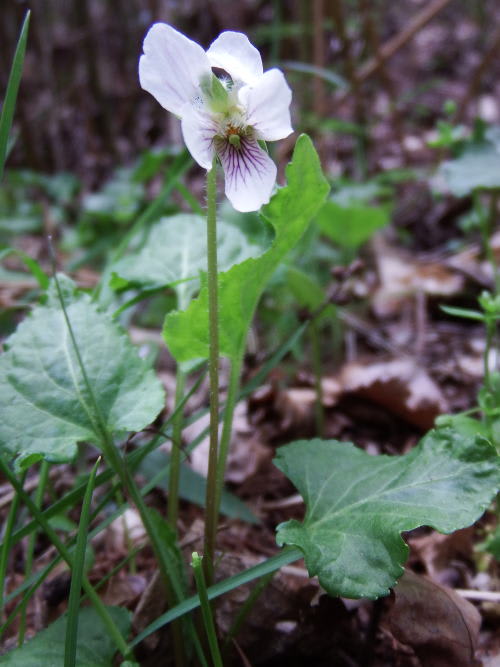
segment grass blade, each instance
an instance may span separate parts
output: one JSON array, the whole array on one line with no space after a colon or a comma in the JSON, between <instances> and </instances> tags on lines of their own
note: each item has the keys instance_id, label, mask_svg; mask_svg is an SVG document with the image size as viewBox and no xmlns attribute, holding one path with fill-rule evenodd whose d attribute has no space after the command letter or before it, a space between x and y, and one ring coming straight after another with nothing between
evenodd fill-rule
<instances>
[{"instance_id":1,"label":"grass blade","mask_svg":"<svg viewBox=\"0 0 500 667\"><path fill-rule=\"evenodd\" d=\"M101 460L99 456L90 474L82 506L75 551L74 551L72 572L70 592L68 604L68 615L66 627L65 648L64 667L75 667L76 663L77 642L78 636L78 627L82 581L84 569L90 514L91 501L94 488L97 469Z\"/></svg>"},{"instance_id":2,"label":"grass blade","mask_svg":"<svg viewBox=\"0 0 500 667\"><path fill-rule=\"evenodd\" d=\"M4 603L5 581L6 579L9 556L11 552L13 527L17 516L20 502L20 497L17 492L14 496L8 515L3 536L3 546L0 553L0 619L3 615ZM21 478L20 485L23 486L26 475L25 471Z\"/></svg>"},{"instance_id":3,"label":"grass blade","mask_svg":"<svg viewBox=\"0 0 500 667\"><path fill-rule=\"evenodd\" d=\"M347 89L348 86L346 80L331 70L306 63L294 61L285 61L281 63L283 67L288 70L310 75L321 78L334 87L341 89Z\"/></svg>"},{"instance_id":4,"label":"grass blade","mask_svg":"<svg viewBox=\"0 0 500 667\"><path fill-rule=\"evenodd\" d=\"M30 17L30 11L28 11L25 17L16 49L10 73L5 96L0 117L0 182L2 179L7 153L8 140L13 118L19 86L22 72L26 47Z\"/></svg>"},{"instance_id":5,"label":"grass blade","mask_svg":"<svg viewBox=\"0 0 500 667\"><path fill-rule=\"evenodd\" d=\"M300 549L287 547L276 555L257 565L214 585L207 589L207 596L210 601L242 585L276 571L282 567L302 558L303 554ZM151 634L163 626L192 611L200 606L200 598L196 595L185 600L165 613L144 629L130 644L130 649L141 642Z\"/></svg>"},{"instance_id":6,"label":"grass blade","mask_svg":"<svg viewBox=\"0 0 500 667\"><path fill-rule=\"evenodd\" d=\"M203 620L214 667L223 667L223 665L218 643L212 611L208 597L204 574L203 575L202 559L197 552L193 552L191 565L193 569L200 602Z\"/></svg>"},{"instance_id":7,"label":"grass blade","mask_svg":"<svg viewBox=\"0 0 500 667\"><path fill-rule=\"evenodd\" d=\"M0 470L14 488L29 511L39 524L49 539L62 557L71 569L73 566L73 557L69 550L45 518L43 514L35 504L27 493L23 489L16 477L0 457ZM128 658L132 657L130 650L125 640L116 624L103 603L88 580L86 576L82 576L82 583L83 587L104 624L109 634L113 639L117 648L124 657Z\"/></svg>"},{"instance_id":8,"label":"grass blade","mask_svg":"<svg viewBox=\"0 0 500 667\"><path fill-rule=\"evenodd\" d=\"M49 278L45 273L38 262L28 255L19 249L9 247L0 251L0 260L2 260L9 255L14 254L21 259L28 268L43 290L47 290L49 283Z\"/></svg>"},{"instance_id":9,"label":"grass blade","mask_svg":"<svg viewBox=\"0 0 500 667\"><path fill-rule=\"evenodd\" d=\"M40 509L43 504L43 499L49 476L49 472L50 464L46 461L42 461L40 467L39 482L35 492L34 503ZM28 580L31 576L33 568L35 545L38 530L34 529L29 536L25 558L25 580ZM24 641L26 626L26 620L27 602L21 608L18 638L18 645L21 646Z\"/></svg>"}]
</instances>

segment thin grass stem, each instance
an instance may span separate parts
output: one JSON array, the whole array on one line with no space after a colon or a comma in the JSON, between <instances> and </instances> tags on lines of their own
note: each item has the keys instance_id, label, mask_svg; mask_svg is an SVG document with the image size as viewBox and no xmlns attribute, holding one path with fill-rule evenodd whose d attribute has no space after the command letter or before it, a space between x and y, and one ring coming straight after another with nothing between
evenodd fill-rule
<instances>
[{"instance_id":1,"label":"thin grass stem","mask_svg":"<svg viewBox=\"0 0 500 667\"><path fill-rule=\"evenodd\" d=\"M0 181L2 180L5 162L8 154L9 139L9 135L12 124L16 103L17 96L21 79L28 34L30 19L30 11L28 11L25 16L14 56L12 65L9 76L5 97L0 115Z\"/></svg>"},{"instance_id":2,"label":"thin grass stem","mask_svg":"<svg viewBox=\"0 0 500 667\"><path fill-rule=\"evenodd\" d=\"M324 438L325 418L323 403L322 372L320 340L318 322L313 322L310 329L311 346L312 354L312 362L316 395L315 400L315 418L317 437Z\"/></svg>"},{"instance_id":3,"label":"thin grass stem","mask_svg":"<svg viewBox=\"0 0 500 667\"><path fill-rule=\"evenodd\" d=\"M8 565L12 545L11 543L13 530L19 509L20 497L18 493L15 493L8 514L3 537L3 546L0 553L0 619L3 618L4 606L5 588ZM20 484L21 488L24 484L26 472L22 472Z\"/></svg>"},{"instance_id":4,"label":"thin grass stem","mask_svg":"<svg viewBox=\"0 0 500 667\"><path fill-rule=\"evenodd\" d=\"M44 460L40 464L39 482L35 492L34 501L35 505L40 509L43 503L43 499L49 477L50 464ZM24 574L25 580L29 579L32 573L33 567L35 545L38 531L35 528L29 535L25 558L25 570ZM21 646L23 644L26 630L26 621L27 605L22 606L20 616L20 624L18 634L18 645Z\"/></svg>"},{"instance_id":5,"label":"thin grass stem","mask_svg":"<svg viewBox=\"0 0 500 667\"><path fill-rule=\"evenodd\" d=\"M56 549L71 569L73 566L73 559L68 549L60 539L55 531L44 517L41 511L36 506L30 497L23 489L16 477L0 457L0 469L5 476L17 492L29 511L36 520ZM132 658L131 652L126 642L104 604L99 597L85 575L82 575L82 585L92 603L104 624L110 636L113 640L117 648L124 657L128 659Z\"/></svg>"},{"instance_id":6,"label":"thin grass stem","mask_svg":"<svg viewBox=\"0 0 500 667\"><path fill-rule=\"evenodd\" d=\"M73 566L71 570L71 584L68 605L65 642L64 667L76 667L76 662L78 627L82 581L84 571L91 503L94 488L97 469L101 461L99 457L90 473L82 506L76 543L73 559Z\"/></svg>"},{"instance_id":7,"label":"thin grass stem","mask_svg":"<svg viewBox=\"0 0 500 667\"><path fill-rule=\"evenodd\" d=\"M202 564L202 559L196 551L192 555L192 560L191 564L193 568L195 580L199 598L205 630L214 667L223 667L223 664L216 633L214 620L210 603L208 597L206 584Z\"/></svg>"},{"instance_id":8,"label":"thin grass stem","mask_svg":"<svg viewBox=\"0 0 500 667\"><path fill-rule=\"evenodd\" d=\"M218 444L219 408L219 346L218 301L217 236L216 202L217 170L217 158L214 157L211 170L207 172L207 278L208 300L209 334L209 370L210 392L210 437L206 498L206 515L204 549L204 566L206 579L210 584L213 580L213 566L218 519L217 500Z\"/></svg>"},{"instance_id":9,"label":"thin grass stem","mask_svg":"<svg viewBox=\"0 0 500 667\"><path fill-rule=\"evenodd\" d=\"M167 514L168 520L173 530L177 535L177 526L179 502L179 489L181 458L182 444L182 435L183 417L182 410L178 410L173 425L172 447L171 451L169 471L168 496L168 501ZM179 364L177 369L176 378L176 386L175 407L179 405L183 398L186 376Z\"/></svg>"}]
</instances>

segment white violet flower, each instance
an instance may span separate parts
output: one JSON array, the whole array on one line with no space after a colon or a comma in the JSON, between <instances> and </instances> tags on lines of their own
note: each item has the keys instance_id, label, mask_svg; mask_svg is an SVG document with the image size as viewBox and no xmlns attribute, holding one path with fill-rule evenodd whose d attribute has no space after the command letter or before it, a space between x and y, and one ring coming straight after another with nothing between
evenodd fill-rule
<instances>
[{"instance_id":1,"label":"white violet flower","mask_svg":"<svg viewBox=\"0 0 500 667\"><path fill-rule=\"evenodd\" d=\"M290 117L291 92L281 71L274 68L264 72L260 54L244 34L230 31L222 32L205 53L202 47L167 24L157 23L152 26L146 35L139 64L139 77L142 88L151 93L164 108L181 118L183 137L189 151L198 164L207 170L211 170L214 154L218 155L225 173L225 192L235 209L243 212L256 210L269 201L276 179L277 168L258 141L275 141L286 137L293 132Z\"/></svg>"}]
</instances>

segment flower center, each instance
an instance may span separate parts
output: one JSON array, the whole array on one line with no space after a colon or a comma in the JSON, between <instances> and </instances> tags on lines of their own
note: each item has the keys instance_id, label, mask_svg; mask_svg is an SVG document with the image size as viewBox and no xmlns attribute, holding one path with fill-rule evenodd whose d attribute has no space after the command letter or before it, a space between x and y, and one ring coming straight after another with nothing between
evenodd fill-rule
<instances>
[{"instance_id":1,"label":"flower center","mask_svg":"<svg viewBox=\"0 0 500 667\"><path fill-rule=\"evenodd\" d=\"M241 138L242 128L238 128L230 124L226 129L226 137L230 144L239 150L241 147Z\"/></svg>"}]
</instances>

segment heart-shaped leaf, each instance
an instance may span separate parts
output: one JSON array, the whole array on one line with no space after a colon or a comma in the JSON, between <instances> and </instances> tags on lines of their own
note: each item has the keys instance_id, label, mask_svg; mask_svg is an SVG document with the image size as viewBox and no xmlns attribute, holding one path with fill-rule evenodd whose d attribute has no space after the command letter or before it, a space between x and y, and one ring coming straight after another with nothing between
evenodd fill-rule
<instances>
[{"instance_id":1,"label":"heart-shaped leaf","mask_svg":"<svg viewBox=\"0 0 500 667\"><path fill-rule=\"evenodd\" d=\"M0 664L10 667L36 667L64 664L67 616L65 614L21 647L10 652L0 658ZM85 607L80 610L78 626L78 637L76 659L76 667L112 667L116 647L100 618L93 608ZM108 607L108 611L123 635L127 635L130 629L130 613L126 609L118 607Z\"/></svg>"},{"instance_id":2,"label":"heart-shaped leaf","mask_svg":"<svg viewBox=\"0 0 500 667\"><path fill-rule=\"evenodd\" d=\"M346 205L342 205L330 199L321 208L317 217L317 223L322 232L338 245L345 248L357 248L370 239L376 231L385 226L389 220L389 214L381 207L370 206L361 204L359 202Z\"/></svg>"},{"instance_id":3,"label":"heart-shaped leaf","mask_svg":"<svg viewBox=\"0 0 500 667\"><path fill-rule=\"evenodd\" d=\"M371 456L350 443L316 440L295 442L279 449L275 463L293 482L303 497L308 509L303 523L291 519L277 527L278 544L294 545L302 549L310 576L318 575L320 583L330 594L354 598L364 597L375 598L387 594L402 572L409 550L400 533L426 524L441 532L448 533L471 524L484 512L500 484L500 458L487 440L477 436L466 437L450 429L432 431L408 454L401 456Z\"/></svg>"},{"instance_id":4,"label":"heart-shaped leaf","mask_svg":"<svg viewBox=\"0 0 500 667\"><path fill-rule=\"evenodd\" d=\"M89 441L98 446L102 440L102 426L110 433L141 430L155 418L164 405L164 392L152 369L141 359L124 331L106 313L100 312L87 295L77 290L70 280L61 276L59 280L64 292L65 305L85 371L84 376L53 284L49 291L47 304L35 308L6 343L7 350L0 358L0 375L3 379L0 388L0 452L12 456L18 455L18 462L28 464L42 457L54 462L68 461L75 456L77 441Z\"/></svg>"},{"instance_id":5,"label":"heart-shaped leaf","mask_svg":"<svg viewBox=\"0 0 500 667\"><path fill-rule=\"evenodd\" d=\"M500 148L492 142L485 142L471 145L456 159L446 162L441 166L441 171L451 191L457 196L464 196L472 192L476 189L500 189Z\"/></svg>"},{"instance_id":6,"label":"heart-shaped leaf","mask_svg":"<svg viewBox=\"0 0 500 667\"><path fill-rule=\"evenodd\" d=\"M138 286L149 289L172 285L176 285L180 297L178 302L187 304L187 300L199 287L198 278L200 271L206 271L206 220L201 216L190 213L161 218L150 230L146 240L138 251L121 259L110 268L114 275L110 285L117 290L132 286ZM234 264L259 255L262 250L258 245L249 243L245 236L237 227L222 220L218 220L218 258L220 271L227 270Z\"/></svg>"},{"instance_id":7,"label":"heart-shaped leaf","mask_svg":"<svg viewBox=\"0 0 500 667\"><path fill-rule=\"evenodd\" d=\"M322 173L317 154L309 137L303 135L297 140L292 161L287 167L287 186L281 188L262 211L262 215L273 225L276 234L272 246L258 258L250 258L234 266L228 271L219 273L219 294L220 354L234 360L240 356L244 347L249 326L259 299L269 279L287 253L297 244L328 192L328 185ZM208 290L203 286L197 299L184 311L175 312L167 315L164 328L164 337L173 355L179 362L208 357Z\"/></svg>"}]
</instances>

